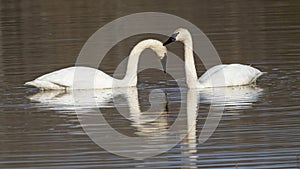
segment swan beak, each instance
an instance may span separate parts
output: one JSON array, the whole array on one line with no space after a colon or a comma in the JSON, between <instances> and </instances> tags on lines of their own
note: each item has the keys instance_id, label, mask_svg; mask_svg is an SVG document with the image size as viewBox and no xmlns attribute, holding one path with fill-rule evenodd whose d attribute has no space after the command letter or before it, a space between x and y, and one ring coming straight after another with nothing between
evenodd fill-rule
<instances>
[{"instance_id":1,"label":"swan beak","mask_svg":"<svg viewBox=\"0 0 300 169\"><path fill-rule=\"evenodd\" d=\"M162 57L161 62L164 72L165 74L166 72L166 68L167 60L167 56L165 52L163 59Z\"/></svg>"},{"instance_id":2,"label":"swan beak","mask_svg":"<svg viewBox=\"0 0 300 169\"><path fill-rule=\"evenodd\" d=\"M163 43L163 46L165 46L171 43L176 41L177 40L173 37L170 37L168 40Z\"/></svg>"}]
</instances>

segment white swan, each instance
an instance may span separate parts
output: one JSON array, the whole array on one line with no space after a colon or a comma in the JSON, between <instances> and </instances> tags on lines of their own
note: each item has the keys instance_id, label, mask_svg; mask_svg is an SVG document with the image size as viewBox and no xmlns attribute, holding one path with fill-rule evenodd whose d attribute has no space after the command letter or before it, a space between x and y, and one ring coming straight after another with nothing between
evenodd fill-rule
<instances>
[{"instance_id":1,"label":"white swan","mask_svg":"<svg viewBox=\"0 0 300 169\"><path fill-rule=\"evenodd\" d=\"M88 67L70 67L55 71L41 76L34 80L25 83L26 86L33 86L43 90L68 89L87 89L91 88L96 89L136 86L137 82L137 72L139 57L142 52L146 49L149 48L156 52L157 56L161 59L163 59L167 51L167 50L160 41L152 39L148 39L138 43L132 50L130 53L128 61L126 73L124 79L116 79L97 69L92 68ZM87 80L87 77L90 77L93 76L93 81L94 85L91 85L91 80ZM75 70L76 72L76 85L74 85L74 80Z\"/></svg>"},{"instance_id":2,"label":"white swan","mask_svg":"<svg viewBox=\"0 0 300 169\"><path fill-rule=\"evenodd\" d=\"M190 32L186 29L182 28L178 28L174 33L164 44L165 45L177 41L181 41L184 45L185 63L185 67L186 81L188 88L197 88L216 87L235 86L248 85L256 82L257 78L265 73L257 69L247 65L237 64L224 64L215 66L207 70L198 80L194 61L193 50L193 45L192 38Z\"/></svg>"}]
</instances>

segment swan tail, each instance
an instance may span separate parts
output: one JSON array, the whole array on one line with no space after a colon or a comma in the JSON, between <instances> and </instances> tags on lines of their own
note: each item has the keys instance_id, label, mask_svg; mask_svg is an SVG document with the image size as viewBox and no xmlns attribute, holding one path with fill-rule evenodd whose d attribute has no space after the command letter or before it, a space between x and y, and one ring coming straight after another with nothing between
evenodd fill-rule
<instances>
[{"instance_id":1,"label":"swan tail","mask_svg":"<svg viewBox=\"0 0 300 169\"><path fill-rule=\"evenodd\" d=\"M257 74L258 75L254 77L251 81L251 83L256 83L256 80L261 76L265 74L267 74L267 72L259 72L261 73Z\"/></svg>"},{"instance_id":2,"label":"swan tail","mask_svg":"<svg viewBox=\"0 0 300 169\"><path fill-rule=\"evenodd\" d=\"M255 80L261 76L267 74L267 72L261 72L257 75Z\"/></svg>"},{"instance_id":3,"label":"swan tail","mask_svg":"<svg viewBox=\"0 0 300 169\"><path fill-rule=\"evenodd\" d=\"M59 85L48 81L34 80L35 81L30 81L25 83L24 85L26 86L30 86L38 88L42 90L61 90L66 88L64 87Z\"/></svg>"}]
</instances>

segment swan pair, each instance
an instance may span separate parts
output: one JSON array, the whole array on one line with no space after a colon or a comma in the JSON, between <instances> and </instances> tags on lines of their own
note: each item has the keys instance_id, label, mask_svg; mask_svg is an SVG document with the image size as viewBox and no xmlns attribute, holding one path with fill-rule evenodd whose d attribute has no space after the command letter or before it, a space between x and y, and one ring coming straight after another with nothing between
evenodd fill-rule
<instances>
[{"instance_id":1,"label":"swan pair","mask_svg":"<svg viewBox=\"0 0 300 169\"><path fill-rule=\"evenodd\" d=\"M37 87L43 90L58 89L88 89L92 86L93 89L99 89L119 87L127 87L136 86L137 82L137 70L139 57L143 50L149 48L156 52L159 59L161 59L164 70L166 69L166 57L165 57L167 50L165 46L172 42L179 41L184 44L185 64L186 83L188 88L205 88L218 87L235 86L248 85L256 82L257 78L264 74L264 72L250 66L239 64L223 64L215 66L206 71L198 80L197 76L193 53L193 48L192 37L189 31L183 28L178 28L174 33L165 43L161 43L160 41L152 39L145 40L140 42L134 47L130 53L128 61L126 73L124 79L116 79L97 69L86 67L71 67L52 72L39 77L32 81L24 83L25 85ZM81 78L81 83L75 86L74 85L74 76L76 70ZM89 85L90 81L84 81L84 77L89 76L94 74L94 85Z\"/></svg>"}]
</instances>

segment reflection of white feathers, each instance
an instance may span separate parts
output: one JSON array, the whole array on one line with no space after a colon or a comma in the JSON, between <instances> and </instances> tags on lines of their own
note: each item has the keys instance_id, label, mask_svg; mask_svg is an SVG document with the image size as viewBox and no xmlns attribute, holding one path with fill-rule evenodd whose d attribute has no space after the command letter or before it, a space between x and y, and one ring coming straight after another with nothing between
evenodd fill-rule
<instances>
[{"instance_id":1,"label":"reflection of white feathers","mask_svg":"<svg viewBox=\"0 0 300 169\"><path fill-rule=\"evenodd\" d=\"M186 97L181 100L185 105L185 112L179 113L177 119L169 118L169 113L166 107L166 95L159 90L154 90L150 93L148 101L151 103L151 108L142 112L140 106L146 104L139 104L138 93L137 88L125 88L118 90L76 90L76 92L66 92L58 91L40 92L30 97L33 101L38 101L37 106L50 109L61 110L80 109L80 116L86 116L86 114L93 114L93 108L109 107L114 108L121 114L130 121L130 126L134 127L134 133L137 137L141 137L144 141L144 145L140 147L135 147L135 143L126 140L125 136L119 133L118 137L112 136L112 130L105 128L100 123L101 132L101 136L111 137L113 144L123 144L125 150L130 149L130 146L135 148L137 153L147 153L147 151L166 149L171 145L182 141L181 147L184 154L191 154L190 158L194 158L194 155L197 151L197 145L207 140L214 132L218 126L223 114L218 112L218 106L225 105L225 108L235 110L250 108L253 102L256 102L262 90L257 88L244 86L245 87L217 88L212 88L208 90L189 89L183 92L183 98L186 93ZM200 131L197 130L198 102L199 97L201 103L211 104L216 107L207 116L204 124ZM99 131L99 125L93 125L94 123L90 126L90 131ZM118 124L120 119L116 119ZM197 137L197 131L199 134Z\"/></svg>"},{"instance_id":2,"label":"reflection of white feathers","mask_svg":"<svg viewBox=\"0 0 300 169\"><path fill-rule=\"evenodd\" d=\"M261 95L262 89L252 86L239 86L235 87L230 87L210 88L200 90L200 101L201 103L212 104L216 106L220 106L224 105L225 106L225 110L234 110L251 108L253 103L257 101L258 97Z\"/></svg>"},{"instance_id":3,"label":"reflection of white feathers","mask_svg":"<svg viewBox=\"0 0 300 169\"><path fill-rule=\"evenodd\" d=\"M160 90L152 90L150 94L149 95L149 101L151 105L151 107L146 111L141 112L140 107L134 106L132 105L138 104L138 98L137 93L132 92L130 97L128 99L129 103L130 119L132 121L131 126L137 127L136 128L137 132L136 130L135 134L140 136L153 137L166 137L166 133L168 128L167 115L166 106L167 102L165 93L164 93Z\"/></svg>"},{"instance_id":4,"label":"reflection of white feathers","mask_svg":"<svg viewBox=\"0 0 300 169\"><path fill-rule=\"evenodd\" d=\"M114 95L122 94L122 92L120 91L108 89L104 89L102 90L81 90L67 91L61 90L41 91L28 97L31 100L40 103L36 103L36 106L46 107L53 110L74 110L87 108L108 107L113 107L112 100L112 99Z\"/></svg>"},{"instance_id":5,"label":"reflection of white feathers","mask_svg":"<svg viewBox=\"0 0 300 169\"><path fill-rule=\"evenodd\" d=\"M74 90L70 91L58 90L41 91L35 94L28 97L31 101L35 102L33 106L45 109L49 109L58 111L73 110L79 110L80 113L88 112L95 108L116 108L121 115L131 121L131 126L135 126L137 130L136 134L142 136L158 136L164 133L167 128L167 113L165 109L166 105L166 97L164 93L160 90L152 90L149 96L149 102L151 103L151 107L146 111L141 112L138 97L138 92L136 87L132 87L130 88L104 89L100 90Z\"/></svg>"}]
</instances>

